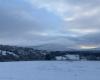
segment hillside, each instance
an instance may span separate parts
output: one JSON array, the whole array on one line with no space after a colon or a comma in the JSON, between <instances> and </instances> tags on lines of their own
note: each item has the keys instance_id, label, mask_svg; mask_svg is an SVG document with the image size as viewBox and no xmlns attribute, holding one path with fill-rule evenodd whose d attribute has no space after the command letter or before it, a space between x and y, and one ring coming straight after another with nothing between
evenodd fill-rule
<instances>
[{"instance_id":1,"label":"hillside","mask_svg":"<svg viewBox=\"0 0 100 80\"><path fill-rule=\"evenodd\" d=\"M55 51L41 50L43 49L39 50L34 48L26 47L11 46L7 45L0 45L0 60L1 62L6 61L32 61L36 60L34 61L41 60L79 60L77 61L82 60L100 60L100 50L74 50L68 49L65 51Z\"/></svg>"}]
</instances>

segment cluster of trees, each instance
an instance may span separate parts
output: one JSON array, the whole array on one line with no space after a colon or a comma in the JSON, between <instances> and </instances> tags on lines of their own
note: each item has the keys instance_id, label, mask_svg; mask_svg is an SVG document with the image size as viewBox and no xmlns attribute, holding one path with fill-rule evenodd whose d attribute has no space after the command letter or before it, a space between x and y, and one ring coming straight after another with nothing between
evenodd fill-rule
<instances>
[{"instance_id":1,"label":"cluster of trees","mask_svg":"<svg viewBox=\"0 0 100 80\"><path fill-rule=\"evenodd\" d=\"M46 56L47 60L56 60L57 55L58 56L62 57L60 56L64 57L65 55L67 61L68 59L67 55L73 55L77 57L79 61L80 60L100 60L100 51L98 50L99 51L95 50L93 51L59 51L49 52L51 53L46 55L47 57ZM70 59L69 58L69 60L70 60Z\"/></svg>"},{"instance_id":2,"label":"cluster of trees","mask_svg":"<svg viewBox=\"0 0 100 80\"><path fill-rule=\"evenodd\" d=\"M39 60L56 60L56 57L62 56L60 57L66 57L66 60L68 60L66 56L67 55L71 54L69 55L76 55L74 56L78 55L80 61L81 60L100 60L100 51L52 51L54 52L51 51L47 52L49 51L41 50L37 50L32 48L24 47L9 46L7 45L0 45L0 61L24 61Z\"/></svg>"},{"instance_id":3,"label":"cluster of trees","mask_svg":"<svg viewBox=\"0 0 100 80\"><path fill-rule=\"evenodd\" d=\"M25 61L38 60L44 60L45 59L45 55L46 51L36 50L32 48L22 47L11 46L5 45L0 45L0 61Z\"/></svg>"}]
</instances>

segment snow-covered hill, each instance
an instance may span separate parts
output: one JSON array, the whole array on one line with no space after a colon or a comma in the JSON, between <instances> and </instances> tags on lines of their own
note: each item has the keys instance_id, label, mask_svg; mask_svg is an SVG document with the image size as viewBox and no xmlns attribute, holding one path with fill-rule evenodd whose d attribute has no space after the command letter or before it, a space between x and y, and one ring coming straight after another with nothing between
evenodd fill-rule
<instances>
[{"instance_id":1,"label":"snow-covered hill","mask_svg":"<svg viewBox=\"0 0 100 80\"><path fill-rule=\"evenodd\" d=\"M77 47L73 45L71 46L73 47L69 47L69 45L65 43L66 44L62 43L64 44L60 43L47 43L49 44L44 44L36 46L31 46L31 48L36 49L42 50L53 51L100 51L100 48L96 48L88 49L84 49Z\"/></svg>"},{"instance_id":2,"label":"snow-covered hill","mask_svg":"<svg viewBox=\"0 0 100 80\"><path fill-rule=\"evenodd\" d=\"M41 50L54 51L70 51L75 49L69 48L67 45L63 44L65 45L61 44L51 43L49 44L45 44L37 46L33 46L33 48Z\"/></svg>"},{"instance_id":3,"label":"snow-covered hill","mask_svg":"<svg viewBox=\"0 0 100 80\"><path fill-rule=\"evenodd\" d=\"M0 80L100 80L100 62L92 61L93 62L85 61L81 62L79 61L73 62L61 61L63 62L59 61L33 61L31 62L8 62L0 63Z\"/></svg>"}]
</instances>

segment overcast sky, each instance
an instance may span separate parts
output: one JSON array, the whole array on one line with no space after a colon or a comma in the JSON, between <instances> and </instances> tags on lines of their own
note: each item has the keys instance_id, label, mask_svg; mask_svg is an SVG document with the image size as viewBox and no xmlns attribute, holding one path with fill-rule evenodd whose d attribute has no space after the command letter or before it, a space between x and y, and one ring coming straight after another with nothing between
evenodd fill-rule
<instances>
[{"instance_id":1,"label":"overcast sky","mask_svg":"<svg viewBox=\"0 0 100 80\"><path fill-rule=\"evenodd\" d=\"M85 46L89 46L98 48L100 44L100 0L0 0L0 44L20 45L37 45L49 43L58 43L68 45L68 47L77 46L83 47Z\"/></svg>"}]
</instances>

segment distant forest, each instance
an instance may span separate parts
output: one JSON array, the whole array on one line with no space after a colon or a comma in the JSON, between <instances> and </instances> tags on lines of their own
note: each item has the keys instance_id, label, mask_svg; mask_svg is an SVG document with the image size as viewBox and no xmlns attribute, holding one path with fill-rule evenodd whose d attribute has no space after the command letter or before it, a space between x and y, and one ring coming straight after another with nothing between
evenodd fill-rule
<instances>
[{"instance_id":1,"label":"distant forest","mask_svg":"<svg viewBox=\"0 0 100 80\"><path fill-rule=\"evenodd\" d=\"M0 45L0 60L1 62L10 61L28 61L43 60L79 60L77 61L82 60L98 60L99 62L100 58L100 51L98 50L99 51L94 50L90 51L91 50L87 51L53 51L39 50L27 47L20 47L14 46L4 45ZM70 57L73 56L74 56L74 58Z\"/></svg>"}]
</instances>

